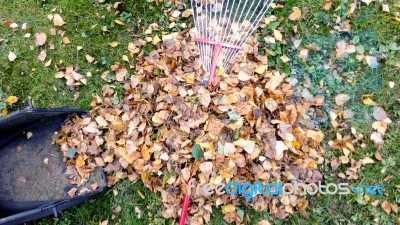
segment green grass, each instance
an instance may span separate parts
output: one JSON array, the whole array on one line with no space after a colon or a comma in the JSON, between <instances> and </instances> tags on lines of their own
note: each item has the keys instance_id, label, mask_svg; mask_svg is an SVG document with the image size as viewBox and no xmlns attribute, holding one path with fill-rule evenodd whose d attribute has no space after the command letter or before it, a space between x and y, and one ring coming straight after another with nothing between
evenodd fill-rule
<instances>
[{"instance_id":1,"label":"green grass","mask_svg":"<svg viewBox=\"0 0 400 225\"><path fill-rule=\"evenodd\" d=\"M118 16L107 11L107 7L113 7L115 0L100 4L96 1L40 0L15 1L7 0L0 0L0 23L9 18L19 24L26 22L33 37L27 39L22 36L27 32L19 30L15 32L10 28L0 25L0 47L0 92L7 96L14 95L20 97L20 102L8 108L13 111L18 107L25 107L28 99L32 98L37 107L75 107L89 109L92 93L100 94L102 85L108 83L100 78L101 74L117 61L129 67L129 63L122 60L122 55L130 55L126 47L134 38L142 36L145 29L152 23L158 23L161 28L158 32L169 31L166 17L160 7L169 7L166 0L162 4L148 3L144 0L125 1L117 8L121 12ZM383 184L385 188L385 196L371 197L371 201L379 199L399 204L398 190L394 186L399 184L400 132L399 124L400 68L394 65L400 57L400 52L387 49L390 44L395 43L400 44L400 24L394 20L394 15L382 12L380 4L372 3L367 7L364 3L350 16L352 28L350 32L331 35L330 31L334 29L336 16L334 14L343 16L350 6L349 1L334 1L333 10L323 11L323 0L308 0L300 1L290 0L285 2L285 8L271 11L279 20L261 31L263 35L271 35L271 31L279 26L283 28L282 33L288 38L296 36L292 28L295 24L303 40L302 47L308 44L316 44L326 51L311 52L306 64L296 58L297 52L290 41L287 45L276 44L264 45L260 37L261 47L269 51L269 66L280 69L300 80L306 76L311 78L313 94L324 94L329 101L338 93L346 93L352 96L349 106L357 115L348 123L363 134L367 148L359 149L351 156L357 159L367 156L372 158L376 148L368 139L372 131L370 115L373 107L362 104L362 95L370 93L372 99L386 110L393 122L387 133L385 145L381 151L385 161L362 167L360 174L361 179L350 183L354 185L365 184ZM110 189L82 204L62 212L58 219L48 218L31 223L34 224L96 224L109 218L111 224L176 224L176 220L166 220L160 217L160 196L149 191L140 182L132 184L126 180L116 184L117 195ZM242 206L247 224L253 224L262 219L268 219L275 224L391 224L400 216L393 214L387 215L380 206L374 207L353 194L348 196L323 196L310 198L310 205L307 211L310 217L308 220L296 214L287 220L272 220L267 212L259 213ZM378 55L383 58L378 69L368 69L366 65L355 60L334 61L341 66L334 71L323 69L323 61L331 57L337 42L342 39L354 41L356 37L370 55ZM91 73L88 84L75 90L69 90L63 80L55 79L56 67L61 68L71 65L78 67L81 74ZM67 23L62 28L72 44L66 45L61 44L61 37L48 35L52 24L46 17L53 9L61 15ZM52 42L55 46L54 50L48 49L48 45L30 50L34 43L33 34L37 32L47 32L47 43ZM301 22L293 22L287 19L293 6L308 9L306 20ZM320 166L326 182L343 182L335 175L346 170L343 166L333 172L329 166ZM336 131L327 124L322 124L326 135L324 146L328 158L337 155L337 151L329 149L327 142L333 138ZM52 59L52 66L46 67L36 59L38 52L47 49L47 60ZM212 224L226 224L220 209L214 209ZM9 50L15 52L18 58L15 62L10 63L7 58ZM278 57L286 53L291 59L290 65L284 64ZM96 58L97 64L88 64L85 59L85 53ZM321 80L326 83L327 91L321 91L318 87ZM119 206L123 209L111 220L113 210ZM124 21L125 26L119 26L114 23L115 18ZM395 82L397 86L393 90L388 87L389 80ZM108 44L113 41L119 41L120 45L114 48ZM135 207L142 209L142 217L138 218ZM156 48L150 44L145 47L147 53ZM397 11L394 6L395 0L390 0L391 11ZM74 95L78 90L81 96L74 102ZM387 182L383 181L389 174L394 178ZM350 79L357 81L353 85L343 80ZM121 90L121 84L110 83ZM147 196L143 200L137 191ZM110 32L101 31L105 25ZM77 52L76 47L81 45L83 49ZM390 165L389 160L394 160L396 165ZM130 63L136 63L134 57ZM332 11L339 7L339 12Z\"/></svg>"}]
</instances>

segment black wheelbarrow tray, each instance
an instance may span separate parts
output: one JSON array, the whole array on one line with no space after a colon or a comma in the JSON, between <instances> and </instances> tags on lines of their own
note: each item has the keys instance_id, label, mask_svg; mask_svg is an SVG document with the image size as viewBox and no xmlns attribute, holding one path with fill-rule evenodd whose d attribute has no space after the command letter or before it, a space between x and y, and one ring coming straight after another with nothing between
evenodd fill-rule
<instances>
[{"instance_id":1,"label":"black wheelbarrow tray","mask_svg":"<svg viewBox=\"0 0 400 225\"><path fill-rule=\"evenodd\" d=\"M70 184L68 177L65 173L66 169L63 154L57 145L52 144L52 135L59 130L67 118L72 114L82 115L87 113L83 110L60 108L62 109L48 109L32 108L30 109L18 110L4 117L0 118L0 225L19 224L38 219L52 214L57 217L58 212L79 203L100 192L106 188L106 181L104 173L102 169L96 169L89 177L88 185L98 183L98 188L94 190L88 186L85 190L85 194L72 197L68 196L68 191L75 187L78 191L85 187L86 183L80 187Z\"/></svg>"}]
</instances>

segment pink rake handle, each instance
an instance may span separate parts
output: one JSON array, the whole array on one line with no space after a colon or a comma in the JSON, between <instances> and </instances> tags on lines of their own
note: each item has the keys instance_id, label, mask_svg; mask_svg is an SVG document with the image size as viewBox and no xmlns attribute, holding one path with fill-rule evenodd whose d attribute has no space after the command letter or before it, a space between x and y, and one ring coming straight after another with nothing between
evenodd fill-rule
<instances>
[{"instance_id":1,"label":"pink rake handle","mask_svg":"<svg viewBox=\"0 0 400 225\"><path fill-rule=\"evenodd\" d=\"M210 72L210 76L208 82L208 86L211 87L213 86L214 81L216 74L217 61L223 47L241 50L244 49L240 46L239 46L231 44L208 40L203 38L196 38L195 41L207 44L214 45L212 61Z\"/></svg>"},{"instance_id":2,"label":"pink rake handle","mask_svg":"<svg viewBox=\"0 0 400 225\"><path fill-rule=\"evenodd\" d=\"M185 194L184 197L184 199L182 203L182 209L180 218L179 223L179 225L185 225L186 223L187 216L187 212L189 207L190 200L190 196L189 194ZM191 176L188 181L189 183L192 178Z\"/></svg>"}]
</instances>

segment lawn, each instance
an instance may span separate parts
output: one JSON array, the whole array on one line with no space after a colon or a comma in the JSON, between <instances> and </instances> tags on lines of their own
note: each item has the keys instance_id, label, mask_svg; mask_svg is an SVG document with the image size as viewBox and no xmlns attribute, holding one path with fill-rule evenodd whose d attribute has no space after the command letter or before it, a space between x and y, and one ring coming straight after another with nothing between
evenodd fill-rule
<instances>
[{"instance_id":1,"label":"lawn","mask_svg":"<svg viewBox=\"0 0 400 225\"><path fill-rule=\"evenodd\" d=\"M334 110L343 111L343 106L335 105L335 95L346 94L350 97L347 108L355 115L345 120L341 118L347 125L340 129L335 128L328 119L321 120L319 124L325 135L323 145L326 161L319 169L323 172L325 182L345 182L339 175L347 170L348 166L342 165L333 170L329 161L335 157L341 157L341 152L331 147L329 141L335 140L337 132L343 135L349 134L351 126L364 136L361 141L366 144L349 154L349 158L357 160L367 157L374 159L375 163L363 166L359 171L359 179L346 181L353 186L379 184L384 187L384 196L351 195L341 196L322 195L309 198L310 203L306 213L296 213L284 220L271 217L268 212L258 212L242 206L245 224L255 224L264 218L274 224L400 224L400 217L397 212L397 206L400 202L399 192L400 188L400 75L400 4L397 0L373 1L368 5L363 1L333 1L330 9L323 9L329 1L317 0L288 0L276 2L285 6L272 8L267 14L276 16L276 21L258 30L256 35L260 42L260 48L268 57L268 68L278 68L297 80L298 84L294 89L303 97L309 94L302 91L306 87L310 94L324 96L325 102L322 111ZM36 107L71 107L90 109L93 94L101 94L103 85L108 84L116 89L119 99L123 94L123 84L115 81L108 82L100 76L116 62L135 65L135 57L130 56L127 45L134 40L147 37L145 30L154 22L161 27L150 36L165 34L184 30L185 26L177 25L171 28L169 19L163 10L176 7L171 1L122 0L119 5L116 0L109 1L29 0L0 0L0 110L10 111L26 107L28 99L32 99ZM59 218L46 218L30 224L97 224L108 219L108 224L177 224L176 220L161 218L160 196L151 192L139 181L135 183L123 180L100 195L61 213ZM378 148L371 139L374 105L382 107L392 121L386 132L384 145ZM379 66L371 66L352 55L347 58L334 59L327 68L326 61L334 56L337 43L343 39L357 46L357 52L377 57ZM67 86L64 79L55 78L56 71L73 64L87 79L87 84ZM67 23L61 27L70 44L60 35L51 35L53 26L47 15L59 13ZM288 43L267 44L263 37L272 36L273 30L279 27ZM302 46L315 46L316 51L310 51L306 61L297 56L296 40L300 40ZM45 32L47 36L47 45L34 47L34 33ZM211 224L226 224L220 208L214 208ZM302 21L293 21L288 18L294 7L301 8L303 15ZM27 29L13 29L8 26L12 23L27 24ZM145 55L156 48L151 42L143 46ZM18 101L13 104L5 103L8 96L18 96ZM335 26L351 25L351 30L335 31ZM389 213L381 206L385 200L393 205ZM191 24L191 18L180 18L177 24ZM38 53L46 49L47 55L45 60L38 60ZM11 63L8 57L10 51L18 57ZM287 55L290 59L289 63L282 62L281 55ZM96 59L96 63L88 63L87 54ZM358 7L349 15L353 3ZM384 10L383 4L388 5L390 13ZM135 73L135 69L131 66L129 73ZM378 150L382 158L375 156ZM31 37L25 37L26 33L31 33Z\"/></svg>"}]
</instances>

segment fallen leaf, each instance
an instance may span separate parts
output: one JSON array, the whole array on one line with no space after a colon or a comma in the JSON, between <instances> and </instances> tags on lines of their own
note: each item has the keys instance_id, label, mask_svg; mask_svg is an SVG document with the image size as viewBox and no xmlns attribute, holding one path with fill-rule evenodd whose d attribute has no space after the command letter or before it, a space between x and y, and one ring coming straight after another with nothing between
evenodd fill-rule
<instances>
[{"instance_id":1,"label":"fallen leaf","mask_svg":"<svg viewBox=\"0 0 400 225\"><path fill-rule=\"evenodd\" d=\"M371 56L366 56L365 59L368 65L372 68L373 68L373 69L378 67L379 65L377 61L377 57Z\"/></svg>"},{"instance_id":2,"label":"fallen leaf","mask_svg":"<svg viewBox=\"0 0 400 225\"><path fill-rule=\"evenodd\" d=\"M221 207L222 211L223 214L227 214L228 213L233 212L237 209L236 208L233 204L228 204L226 205Z\"/></svg>"},{"instance_id":3,"label":"fallen leaf","mask_svg":"<svg viewBox=\"0 0 400 225\"><path fill-rule=\"evenodd\" d=\"M374 155L376 159L380 161L384 159L383 158L380 152L378 151L376 151Z\"/></svg>"},{"instance_id":4,"label":"fallen leaf","mask_svg":"<svg viewBox=\"0 0 400 225\"><path fill-rule=\"evenodd\" d=\"M335 100L336 104L340 106L344 105L347 101L351 99L351 97L349 95L345 94L338 94L335 98Z\"/></svg>"},{"instance_id":5,"label":"fallen leaf","mask_svg":"<svg viewBox=\"0 0 400 225\"><path fill-rule=\"evenodd\" d=\"M110 46L113 47L117 47L120 43L118 41L114 41L110 43Z\"/></svg>"},{"instance_id":6,"label":"fallen leaf","mask_svg":"<svg viewBox=\"0 0 400 225\"><path fill-rule=\"evenodd\" d=\"M85 161L81 155L79 155L76 160L76 166L79 167L83 167L85 165Z\"/></svg>"},{"instance_id":7,"label":"fallen leaf","mask_svg":"<svg viewBox=\"0 0 400 225\"><path fill-rule=\"evenodd\" d=\"M383 108L379 107L374 107L373 116L375 120L382 121L386 119L387 118L388 118L386 113Z\"/></svg>"},{"instance_id":8,"label":"fallen leaf","mask_svg":"<svg viewBox=\"0 0 400 225\"><path fill-rule=\"evenodd\" d=\"M293 7L292 10L294 11L290 14L289 19L292 21L299 21L301 18L302 13L301 10L297 7Z\"/></svg>"},{"instance_id":9,"label":"fallen leaf","mask_svg":"<svg viewBox=\"0 0 400 225\"><path fill-rule=\"evenodd\" d=\"M285 150L288 150L288 148L284 143L283 141L277 141L275 147L274 145L275 151L275 159L277 160L281 160L283 158L283 154Z\"/></svg>"},{"instance_id":10,"label":"fallen leaf","mask_svg":"<svg viewBox=\"0 0 400 225\"><path fill-rule=\"evenodd\" d=\"M14 96L10 96L8 97L7 97L5 101L9 104L13 104L17 102L19 99L18 97Z\"/></svg>"},{"instance_id":11,"label":"fallen leaf","mask_svg":"<svg viewBox=\"0 0 400 225\"><path fill-rule=\"evenodd\" d=\"M115 23L122 26L125 24L120 20L114 20Z\"/></svg>"},{"instance_id":12,"label":"fallen leaf","mask_svg":"<svg viewBox=\"0 0 400 225\"><path fill-rule=\"evenodd\" d=\"M47 67L51 65L52 59L49 60L45 63L45 67Z\"/></svg>"},{"instance_id":13,"label":"fallen leaf","mask_svg":"<svg viewBox=\"0 0 400 225\"><path fill-rule=\"evenodd\" d=\"M185 18L189 17L193 14L193 10L191 9L187 9L182 13L182 17Z\"/></svg>"},{"instance_id":14,"label":"fallen leaf","mask_svg":"<svg viewBox=\"0 0 400 225\"><path fill-rule=\"evenodd\" d=\"M99 225L108 225L108 220L104 220L104 221L99 222ZM97 0L101 2L106 0L99 0Z\"/></svg>"},{"instance_id":15,"label":"fallen leaf","mask_svg":"<svg viewBox=\"0 0 400 225\"><path fill-rule=\"evenodd\" d=\"M176 10L172 12L171 16L175 18L179 17L181 13L180 11Z\"/></svg>"},{"instance_id":16,"label":"fallen leaf","mask_svg":"<svg viewBox=\"0 0 400 225\"><path fill-rule=\"evenodd\" d=\"M35 33L35 44L36 46L40 46L44 45L47 39L47 35L45 33L41 32L42 33Z\"/></svg>"},{"instance_id":17,"label":"fallen leaf","mask_svg":"<svg viewBox=\"0 0 400 225\"><path fill-rule=\"evenodd\" d=\"M15 53L13 52L9 52L8 57L9 61L13 62L17 57Z\"/></svg>"},{"instance_id":18,"label":"fallen leaf","mask_svg":"<svg viewBox=\"0 0 400 225\"><path fill-rule=\"evenodd\" d=\"M235 148L234 144L227 142L226 142L224 146L224 155L228 156L232 155L236 152L236 148Z\"/></svg>"},{"instance_id":19,"label":"fallen leaf","mask_svg":"<svg viewBox=\"0 0 400 225\"><path fill-rule=\"evenodd\" d=\"M382 4L382 10L385 12L389 12L390 13L389 5L387 4Z\"/></svg>"},{"instance_id":20,"label":"fallen leaf","mask_svg":"<svg viewBox=\"0 0 400 225\"><path fill-rule=\"evenodd\" d=\"M374 131L371 135L370 139L371 137L371 139L374 143L376 145L380 146L384 144L384 141L381 133L375 132Z\"/></svg>"},{"instance_id":21,"label":"fallen leaf","mask_svg":"<svg viewBox=\"0 0 400 225\"><path fill-rule=\"evenodd\" d=\"M74 197L77 191L77 188L74 187L68 191L68 195L71 197Z\"/></svg>"},{"instance_id":22,"label":"fallen leaf","mask_svg":"<svg viewBox=\"0 0 400 225\"><path fill-rule=\"evenodd\" d=\"M374 162L371 158L367 157L366 157L362 159L361 160L361 164L364 165L369 164L373 164Z\"/></svg>"},{"instance_id":23,"label":"fallen leaf","mask_svg":"<svg viewBox=\"0 0 400 225\"><path fill-rule=\"evenodd\" d=\"M68 37L64 36L62 39L63 44L70 44L70 41Z\"/></svg>"},{"instance_id":24,"label":"fallen leaf","mask_svg":"<svg viewBox=\"0 0 400 225\"><path fill-rule=\"evenodd\" d=\"M238 79L241 81L245 82L251 79L251 76L246 73L242 71L241 70L238 74Z\"/></svg>"},{"instance_id":25,"label":"fallen leaf","mask_svg":"<svg viewBox=\"0 0 400 225\"><path fill-rule=\"evenodd\" d=\"M279 41L282 41L282 35L280 31L279 30L275 30L273 31L275 39Z\"/></svg>"},{"instance_id":26,"label":"fallen leaf","mask_svg":"<svg viewBox=\"0 0 400 225\"><path fill-rule=\"evenodd\" d=\"M391 206L388 201L384 200L386 201L383 201L381 205L384 210L387 214L390 214L391 210Z\"/></svg>"},{"instance_id":27,"label":"fallen leaf","mask_svg":"<svg viewBox=\"0 0 400 225\"><path fill-rule=\"evenodd\" d=\"M88 62L91 63L94 61L94 57L93 57L88 54L86 54L85 57Z\"/></svg>"},{"instance_id":28,"label":"fallen leaf","mask_svg":"<svg viewBox=\"0 0 400 225\"><path fill-rule=\"evenodd\" d=\"M356 52L356 48L355 45L348 44L345 40L341 40L343 41L339 41L336 46L336 58L347 58L349 54L355 53Z\"/></svg>"},{"instance_id":29,"label":"fallen leaf","mask_svg":"<svg viewBox=\"0 0 400 225\"><path fill-rule=\"evenodd\" d=\"M193 144L192 151L192 155L197 161L201 161L204 155L204 153L200 145L199 144L195 144L194 146Z\"/></svg>"},{"instance_id":30,"label":"fallen leaf","mask_svg":"<svg viewBox=\"0 0 400 225\"><path fill-rule=\"evenodd\" d=\"M53 23L55 26L59 26L60 27L64 25L65 23L65 22L62 17L58 14L55 14L53 17Z\"/></svg>"},{"instance_id":31,"label":"fallen leaf","mask_svg":"<svg viewBox=\"0 0 400 225\"><path fill-rule=\"evenodd\" d=\"M368 5L373 1L371 0L360 0L363 2L367 4Z\"/></svg>"},{"instance_id":32,"label":"fallen leaf","mask_svg":"<svg viewBox=\"0 0 400 225\"><path fill-rule=\"evenodd\" d=\"M45 61L45 60L47 56L46 50L42 50L37 57L39 61L43 61L41 62Z\"/></svg>"},{"instance_id":33,"label":"fallen leaf","mask_svg":"<svg viewBox=\"0 0 400 225\"><path fill-rule=\"evenodd\" d=\"M363 104L367 105L371 105L375 103L374 102L371 98L367 97L368 98L363 99Z\"/></svg>"},{"instance_id":34,"label":"fallen leaf","mask_svg":"<svg viewBox=\"0 0 400 225\"><path fill-rule=\"evenodd\" d=\"M256 225L271 225L269 221L267 220L263 220L259 221Z\"/></svg>"}]
</instances>

